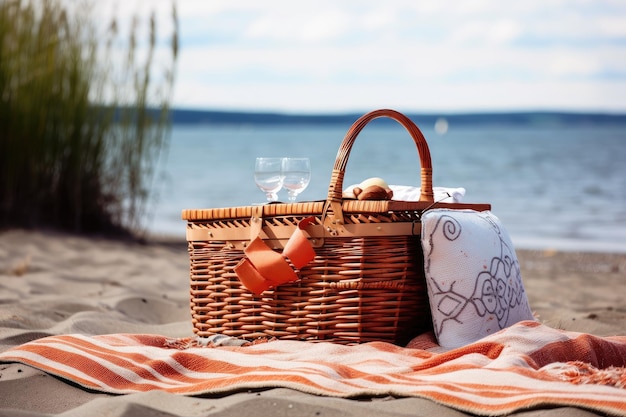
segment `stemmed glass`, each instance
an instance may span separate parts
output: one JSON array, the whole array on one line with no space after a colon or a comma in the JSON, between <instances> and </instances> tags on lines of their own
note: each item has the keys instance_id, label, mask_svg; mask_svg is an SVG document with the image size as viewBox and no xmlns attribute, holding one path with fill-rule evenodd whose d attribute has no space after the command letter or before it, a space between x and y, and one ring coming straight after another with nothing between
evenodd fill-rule
<instances>
[{"instance_id":1,"label":"stemmed glass","mask_svg":"<svg viewBox=\"0 0 626 417\"><path fill-rule=\"evenodd\" d=\"M309 158L291 158L283 158L282 165L283 179L283 187L288 190L288 200L291 202L295 202L298 194L299 194L306 189L310 181L311 171Z\"/></svg>"},{"instance_id":2,"label":"stemmed glass","mask_svg":"<svg viewBox=\"0 0 626 417\"><path fill-rule=\"evenodd\" d=\"M282 162L283 158L278 158L256 157L254 177L257 187L267 194L266 195L268 202L277 201L278 198L277 193L283 186L284 176L282 172Z\"/></svg>"}]
</instances>

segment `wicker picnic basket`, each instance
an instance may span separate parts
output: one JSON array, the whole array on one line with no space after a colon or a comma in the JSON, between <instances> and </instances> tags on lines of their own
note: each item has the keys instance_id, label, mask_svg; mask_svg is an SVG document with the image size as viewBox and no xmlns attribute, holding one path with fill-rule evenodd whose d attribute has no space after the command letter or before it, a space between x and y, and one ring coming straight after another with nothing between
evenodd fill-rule
<instances>
[{"instance_id":1,"label":"wicker picnic basket","mask_svg":"<svg viewBox=\"0 0 626 417\"><path fill-rule=\"evenodd\" d=\"M341 143L332 173L326 201L271 204L224 208L182 210L182 218L187 221L187 237L190 260L191 296L191 312L194 331L199 337L221 334L247 339L275 337L282 339L325 341L347 344L380 341L402 344L432 326L424 276L420 217L423 212L432 207L485 210L491 207L487 204L438 203L433 201L431 156L427 143L419 128L406 116L393 110L382 109L365 114L352 125ZM370 121L380 117L390 118L398 122L407 130L417 146L421 169L421 196L418 202L388 200L366 201L344 199L342 195L344 173L351 149L359 133ZM243 285L235 270L246 258L246 249L256 237L277 253L281 253L291 236L300 227L314 251L314 259L298 269L286 258L281 259L295 271L298 279L255 294Z\"/></svg>"}]
</instances>

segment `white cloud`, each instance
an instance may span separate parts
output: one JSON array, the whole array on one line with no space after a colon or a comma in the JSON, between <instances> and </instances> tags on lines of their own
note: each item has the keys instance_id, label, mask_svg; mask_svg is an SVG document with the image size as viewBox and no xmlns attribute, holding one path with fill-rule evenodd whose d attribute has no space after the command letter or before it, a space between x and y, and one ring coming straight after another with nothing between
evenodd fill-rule
<instances>
[{"instance_id":1,"label":"white cloud","mask_svg":"<svg viewBox=\"0 0 626 417\"><path fill-rule=\"evenodd\" d=\"M371 108L385 103L422 109L434 108L480 109L565 107L626 109L626 3L607 1L559 1L531 0L513 3L494 0L418 2L411 0L391 0L384 3L363 0L321 1L307 4L285 0L209 1L179 0L182 42L175 101L180 106L314 111Z\"/></svg>"},{"instance_id":2,"label":"white cloud","mask_svg":"<svg viewBox=\"0 0 626 417\"><path fill-rule=\"evenodd\" d=\"M350 19L348 15L340 10L334 8L326 10L319 10L312 12L302 8L299 3L293 2L291 7L287 9L274 9L261 13L243 32L244 38L262 39L282 43L302 42L306 44L326 41L342 35L345 31Z\"/></svg>"}]
</instances>

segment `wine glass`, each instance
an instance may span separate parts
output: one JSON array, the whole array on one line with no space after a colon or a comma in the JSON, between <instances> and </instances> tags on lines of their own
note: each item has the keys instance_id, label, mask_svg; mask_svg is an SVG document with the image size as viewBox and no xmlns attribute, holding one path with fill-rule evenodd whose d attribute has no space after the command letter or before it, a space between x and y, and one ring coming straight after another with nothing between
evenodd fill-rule
<instances>
[{"instance_id":1,"label":"wine glass","mask_svg":"<svg viewBox=\"0 0 626 417\"><path fill-rule=\"evenodd\" d=\"M306 189L310 181L311 171L309 158L289 158L283 158L282 167L284 179L283 181L283 185L288 191L288 200L295 203L297 195Z\"/></svg>"},{"instance_id":2,"label":"wine glass","mask_svg":"<svg viewBox=\"0 0 626 417\"><path fill-rule=\"evenodd\" d=\"M278 198L277 193L283 186L283 181L284 177L282 171L282 162L283 158L256 157L254 177L257 187L267 194L266 195L268 202L277 201Z\"/></svg>"}]
</instances>

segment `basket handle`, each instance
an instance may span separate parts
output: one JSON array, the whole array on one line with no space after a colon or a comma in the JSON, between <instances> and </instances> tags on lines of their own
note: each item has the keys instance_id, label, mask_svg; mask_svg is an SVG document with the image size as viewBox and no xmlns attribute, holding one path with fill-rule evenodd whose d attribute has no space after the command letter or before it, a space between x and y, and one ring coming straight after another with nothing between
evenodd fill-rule
<instances>
[{"instance_id":1,"label":"basket handle","mask_svg":"<svg viewBox=\"0 0 626 417\"><path fill-rule=\"evenodd\" d=\"M431 157L428 145L425 138L420 130L407 116L394 110L386 109L380 109L369 112L357 119L346 134L338 151L330 182L328 194L328 200L333 206L342 201L344 175L349 155L356 138L363 128L371 121L377 118L386 117L397 121L408 131L416 144L420 160L421 172L421 190L420 201L434 202L434 197L432 183L432 166Z\"/></svg>"}]
</instances>

